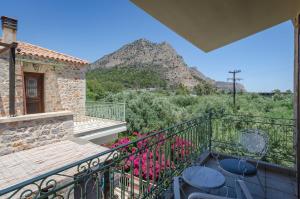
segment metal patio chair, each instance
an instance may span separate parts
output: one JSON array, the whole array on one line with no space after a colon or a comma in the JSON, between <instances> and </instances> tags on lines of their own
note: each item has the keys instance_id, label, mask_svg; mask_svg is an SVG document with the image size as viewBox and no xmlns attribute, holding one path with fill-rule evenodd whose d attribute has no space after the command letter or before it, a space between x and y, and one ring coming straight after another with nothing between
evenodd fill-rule
<instances>
[{"instance_id":1,"label":"metal patio chair","mask_svg":"<svg viewBox=\"0 0 300 199\"><path fill-rule=\"evenodd\" d=\"M181 181L180 177L174 177L173 180L173 187L174 199L181 199L181 195L183 195L185 199L187 198L188 199L253 199L253 198L243 180L237 180L236 183L236 196L235 198L224 196L220 196L207 193L199 192L195 192L190 194L188 197L186 196L181 188Z\"/></svg>"},{"instance_id":2,"label":"metal patio chair","mask_svg":"<svg viewBox=\"0 0 300 199\"><path fill-rule=\"evenodd\" d=\"M251 177L256 176L260 184L263 191L265 192L264 187L258 174L258 164L261 159L265 156L268 150L268 138L267 134L258 129L247 129L243 131L242 130L237 147L242 151L239 151L247 155L241 155L235 158L226 158L219 161L219 154L213 154L213 156L217 161L221 169L226 173L239 178ZM251 158L251 163L250 161Z\"/></svg>"}]
</instances>

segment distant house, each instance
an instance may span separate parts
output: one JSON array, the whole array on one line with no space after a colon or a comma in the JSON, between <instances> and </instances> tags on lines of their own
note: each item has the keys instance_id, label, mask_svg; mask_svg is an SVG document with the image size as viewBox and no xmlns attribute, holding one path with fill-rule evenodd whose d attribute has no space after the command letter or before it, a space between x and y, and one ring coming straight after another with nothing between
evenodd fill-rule
<instances>
[{"instance_id":1,"label":"distant house","mask_svg":"<svg viewBox=\"0 0 300 199\"><path fill-rule=\"evenodd\" d=\"M125 109L123 104L100 104L95 103L86 105L86 86L85 73L88 65L88 61L54 51L21 41L16 41L17 24L16 20L6 17L2 17L2 37L0 41L0 156L24 150L52 144L58 142L78 138L85 140L92 141L98 144L103 142L112 140L118 133L126 130L126 124L124 120Z\"/></svg>"}]
</instances>

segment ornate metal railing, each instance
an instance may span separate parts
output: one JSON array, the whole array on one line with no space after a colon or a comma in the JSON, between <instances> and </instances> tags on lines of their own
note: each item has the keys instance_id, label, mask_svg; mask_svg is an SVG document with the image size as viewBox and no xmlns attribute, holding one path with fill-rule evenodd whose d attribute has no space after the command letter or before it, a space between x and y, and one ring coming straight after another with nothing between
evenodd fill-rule
<instances>
[{"instance_id":1,"label":"ornate metal railing","mask_svg":"<svg viewBox=\"0 0 300 199\"><path fill-rule=\"evenodd\" d=\"M158 132L154 132L143 135L136 140L119 145L114 148L85 159L44 174L20 183L16 185L0 190L0 198L98 198L119 198L123 199L132 198L159 198L169 186L174 176L179 175L184 168L191 164L205 151L210 150L231 155L248 155L246 154L241 154L235 144L241 132L246 129L259 129L268 135L269 139L269 148L264 160L268 162L275 163L285 166L292 167L295 162L295 154L293 141L294 131L294 121L290 120L258 117L224 115L220 116L206 115L174 126Z\"/></svg>"},{"instance_id":2,"label":"ornate metal railing","mask_svg":"<svg viewBox=\"0 0 300 199\"><path fill-rule=\"evenodd\" d=\"M232 155L245 156L249 156L243 151L239 150L236 144L238 139L242 132L248 129L255 129L260 131L267 135L268 139L267 147L268 147L266 155L263 159L264 161L276 164L287 167L294 167L295 163L294 131L294 120L290 119L275 118L261 117L257 117L241 115L228 115L216 116L212 115L210 122L211 122L211 130L212 134L211 145L211 149L217 152Z\"/></svg>"},{"instance_id":3,"label":"ornate metal railing","mask_svg":"<svg viewBox=\"0 0 300 199\"><path fill-rule=\"evenodd\" d=\"M85 159L44 174L20 183L0 191L0 198L86 198L157 198L170 186L173 176L178 175L184 168L190 164L205 150L207 150L209 141L209 124L207 117L203 116L174 126L158 132L154 132L144 135L138 139L121 145L114 148Z\"/></svg>"},{"instance_id":4,"label":"ornate metal railing","mask_svg":"<svg viewBox=\"0 0 300 199\"><path fill-rule=\"evenodd\" d=\"M74 114L74 121L75 126L85 125L90 123L91 124L95 124L98 122L100 123L102 119L106 119L120 121L125 121L125 103L103 103L92 101L87 101L85 107L79 107Z\"/></svg>"}]
</instances>

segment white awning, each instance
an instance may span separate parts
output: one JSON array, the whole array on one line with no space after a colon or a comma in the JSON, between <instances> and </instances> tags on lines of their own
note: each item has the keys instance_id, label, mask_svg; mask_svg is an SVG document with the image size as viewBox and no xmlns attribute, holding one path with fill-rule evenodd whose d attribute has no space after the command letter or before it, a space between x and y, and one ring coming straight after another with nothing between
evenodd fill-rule
<instances>
[{"instance_id":1,"label":"white awning","mask_svg":"<svg viewBox=\"0 0 300 199\"><path fill-rule=\"evenodd\" d=\"M243 38L283 22L295 17L300 10L300 0L131 0L131 1L177 33L204 51L210 51Z\"/></svg>"}]
</instances>

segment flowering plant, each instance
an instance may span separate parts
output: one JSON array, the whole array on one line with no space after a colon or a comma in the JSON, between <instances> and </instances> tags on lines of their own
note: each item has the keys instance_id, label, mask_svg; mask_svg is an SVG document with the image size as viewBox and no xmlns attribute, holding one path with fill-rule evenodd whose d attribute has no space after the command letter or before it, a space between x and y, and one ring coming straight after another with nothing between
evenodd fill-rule
<instances>
[{"instance_id":1,"label":"flowering plant","mask_svg":"<svg viewBox=\"0 0 300 199\"><path fill-rule=\"evenodd\" d=\"M131 138L127 137L123 137L117 140L113 143L105 146L111 148L115 148L124 145L124 147L121 147L117 150L129 157L125 159L125 160L122 166L126 172L132 171L135 177L140 177L145 180L150 180L156 182L164 172L168 169L175 168L175 162L183 159L190 154L190 150L192 146L191 142L178 136L172 137L170 144L170 148L167 152L165 146L167 143L165 135L159 134L147 137L150 134L141 134L138 132L133 132ZM130 143L133 141L138 139L138 142Z\"/></svg>"}]
</instances>

